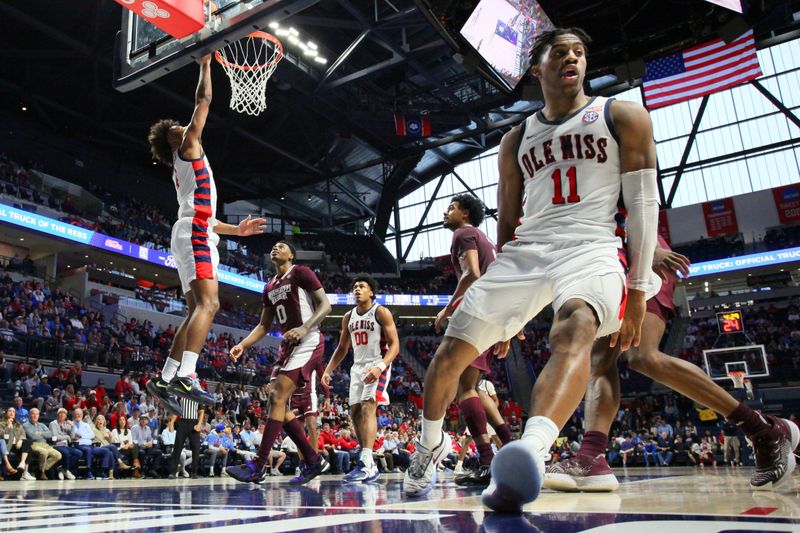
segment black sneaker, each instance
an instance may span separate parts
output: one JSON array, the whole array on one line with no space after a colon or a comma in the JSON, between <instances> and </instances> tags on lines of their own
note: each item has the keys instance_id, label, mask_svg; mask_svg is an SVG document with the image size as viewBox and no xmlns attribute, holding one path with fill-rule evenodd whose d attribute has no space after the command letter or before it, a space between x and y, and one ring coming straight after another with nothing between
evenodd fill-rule
<instances>
[{"instance_id":1,"label":"black sneaker","mask_svg":"<svg viewBox=\"0 0 800 533\"><path fill-rule=\"evenodd\" d=\"M215 399L213 395L202 389L199 384L198 380L187 377L180 377L176 376L169 384L168 389L172 394L189 399L203 405L215 405Z\"/></svg>"},{"instance_id":2,"label":"black sneaker","mask_svg":"<svg viewBox=\"0 0 800 533\"><path fill-rule=\"evenodd\" d=\"M267 468L260 466L254 461L246 461L244 464L240 465L226 467L225 472L231 477L238 481L246 483L254 483L259 484L264 482L267 476Z\"/></svg>"},{"instance_id":3,"label":"black sneaker","mask_svg":"<svg viewBox=\"0 0 800 533\"><path fill-rule=\"evenodd\" d=\"M770 415L762 415L772 427L761 431L751 437L755 458L756 468L751 477L750 485L753 490L772 490L790 482L796 463L794 452L800 442L800 431L793 422Z\"/></svg>"},{"instance_id":4,"label":"black sneaker","mask_svg":"<svg viewBox=\"0 0 800 533\"><path fill-rule=\"evenodd\" d=\"M457 476L455 479L455 483L460 486L487 487L491 480L491 470L490 465L479 465L478 467L463 475Z\"/></svg>"},{"instance_id":5,"label":"black sneaker","mask_svg":"<svg viewBox=\"0 0 800 533\"><path fill-rule=\"evenodd\" d=\"M328 462L320 455L317 462L312 464L312 463L303 462L301 465L301 471L300 475L291 479L289 484L298 485L304 485L327 470Z\"/></svg>"},{"instance_id":6,"label":"black sneaker","mask_svg":"<svg viewBox=\"0 0 800 533\"><path fill-rule=\"evenodd\" d=\"M159 376L158 378L149 380L146 384L146 389L155 397L159 399L161 403L167 411L179 417L183 417L183 410L177 398L170 390L170 384L165 381Z\"/></svg>"}]
</instances>

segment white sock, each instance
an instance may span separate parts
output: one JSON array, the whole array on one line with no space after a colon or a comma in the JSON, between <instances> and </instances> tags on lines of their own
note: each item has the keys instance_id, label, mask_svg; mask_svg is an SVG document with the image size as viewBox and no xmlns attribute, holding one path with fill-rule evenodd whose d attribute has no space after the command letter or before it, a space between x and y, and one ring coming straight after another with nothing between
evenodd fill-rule
<instances>
[{"instance_id":1,"label":"white sock","mask_svg":"<svg viewBox=\"0 0 800 533\"><path fill-rule=\"evenodd\" d=\"M362 449L360 453L360 458L361 462L363 462L365 466L369 467L374 464L373 455L373 449Z\"/></svg>"},{"instance_id":2,"label":"white sock","mask_svg":"<svg viewBox=\"0 0 800 533\"><path fill-rule=\"evenodd\" d=\"M463 462L462 460L458 460L456 466L456 468L461 467L463 467Z\"/></svg>"},{"instance_id":3,"label":"white sock","mask_svg":"<svg viewBox=\"0 0 800 533\"><path fill-rule=\"evenodd\" d=\"M161 375L163 380L168 383L174 378L179 368L181 363L171 357L168 357L165 362Z\"/></svg>"},{"instance_id":4,"label":"white sock","mask_svg":"<svg viewBox=\"0 0 800 533\"><path fill-rule=\"evenodd\" d=\"M180 363L180 367L177 372L177 377L186 377L196 372L196 364L199 357L199 354L189 351L184 351L183 354L182 359Z\"/></svg>"},{"instance_id":5,"label":"white sock","mask_svg":"<svg viewBox=\"0 0 800 533\"><path fill-rule=\"evenodd\" d=\"M433 449L440 444L442 437L443 418L436 420L429 420L423 417L420 437L420 443L429 450Z\"/></svg>"},{"instance_id":6,"label":"white sock","mask_svg":"<svg viewBox=\"0 0 800 533\"><path fill-rule=\"evenodd\" d=\"M546 455L557 438L559 433L559 429L551 419L541 416L536 416L528 418L525 428L520 440L535 444L539 452L542 456Z\"/></svg>"}]
</instances>

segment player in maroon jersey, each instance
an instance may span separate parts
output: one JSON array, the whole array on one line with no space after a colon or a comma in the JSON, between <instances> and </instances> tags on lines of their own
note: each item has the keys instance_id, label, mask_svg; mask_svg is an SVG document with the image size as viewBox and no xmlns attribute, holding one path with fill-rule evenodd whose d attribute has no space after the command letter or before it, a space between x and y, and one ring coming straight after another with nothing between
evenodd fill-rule
<instances>
[{"instance_id":1,"label":"player in maroon jersey","mask_svg":"<svg viewBox=\"0 0 800 533\"><path fill-rule=\"evenodd\" d=\"M324 354L324 337L317 327L330 312L331 307L320 281L311 269L302 265L295 265L296 250L289 242L281 241L273 246L270 256L276 268L276 274L264 287L261 321L246 338L231 349L231 356L236 360L250 347L266 335L275 319L283 336L276 365L277 376L272 385L269 397L270 409L264 433L256 458L242 465L227 467L228 474L239 481L261 483L266 477L268 460L273 444L282 428L294 442L305 459L301 467L301 475L291 480L292 484L304 484L329 468L328 464L308 441L302 424L286 406L297 388L302 387L313 378L313 374Z\"/></svg>"},{"instance_id":2,"label":"player in maroon jersey","mask_svg":"<svg viewBox=\"0 0 800 533\"><path fill-rule=\"evenodd\" d=\"M452 315L466 291L485 272L496 257L495 246L478 227L484 219L484 204L476 197L469 194L461 194L453 197L444 215L443 226L452 231L451 258L458 282L449 304L438 313L435 325L438 334L444 321ZM487 428L487 422L491 423L504 445L512 440L511 432L499 412L495 403L487 396L478 392L477 385L483 374L490 371L489 357L493 347L480 354L462 373L459 382L457 399L463 416L477 447L480 458L479 465L476 469L456 478L456 483L460 485L487 486L491 480L490 465L494 456Z\"/></svg>"}]
</instances>

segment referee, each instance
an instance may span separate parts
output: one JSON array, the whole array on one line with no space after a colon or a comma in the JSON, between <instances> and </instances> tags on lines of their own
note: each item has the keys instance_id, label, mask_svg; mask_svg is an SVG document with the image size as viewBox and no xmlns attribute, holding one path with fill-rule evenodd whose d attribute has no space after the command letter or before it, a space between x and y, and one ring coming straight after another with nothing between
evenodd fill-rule
<instances>
[{"instance_id":1,"label":"referee","mask_svg":"<svg viewBox=\"0 0 800 533\"><path fill-rule=\"evenodd\" d=\"M177 417L176 426L176 438L172 453L170 464L170 478L176 478L179 461L187 438L188 436L192 452L190 478L194 478L198 477L199 462L200 458L201 431L205 413L205 408L199 405L197 401L182 397L178 397L184 417Z\"/></svg>"}]
</instances>

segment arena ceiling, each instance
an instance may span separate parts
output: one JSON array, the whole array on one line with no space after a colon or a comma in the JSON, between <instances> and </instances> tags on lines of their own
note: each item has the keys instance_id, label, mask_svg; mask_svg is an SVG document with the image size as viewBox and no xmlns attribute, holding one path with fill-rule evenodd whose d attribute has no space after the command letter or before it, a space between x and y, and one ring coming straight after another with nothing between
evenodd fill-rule
<instances>
[{"instance_id":1,"label":"arena ceiling","mask_svg":"<svg viewBox=\"0 0 800 533\"><path fill-rule=\"evenodd\" d=\"M258 118L244 118L228 109L229 86L220 69L214 71L214 105L203 138L219 184L221 202L247 200L264 211L321 227L342 228L346 223L372 219L379 235L391 226L390 212L398 198L499 143L503 134L542 104L533 97L506 94L455 59L453 49L434 30L412 0L319 0L290 21L334 54L325 73L313 74L284 61L269 84L269 109ZM189 66L126 94L111 88L114 35L120 27L121 7L112 0L29 0L25 2L3 0L0 9L6 27L0 38L0 106L18 106L20 101L30 102L32 119L55 131L68 122L71 136L116 156L149 161L149 151L145 139L150 124L160 118L189 119L198 72ZM636 79L636 61L679 49L717 35L720 28L736 29L734 14L702 0L541 0L542 6L557 25L584 27L593 37L589 79L617 73L617 79L605 91L628 88L629 79ZM800 26L793 14L800 10L800 0L746 0L748 23L755 23L758 40L791 37ZM429 112L434 135L421 141L395 136L393 112ZM465 9L478 2L437 2Z\"/></svg>"}]
</instances>

